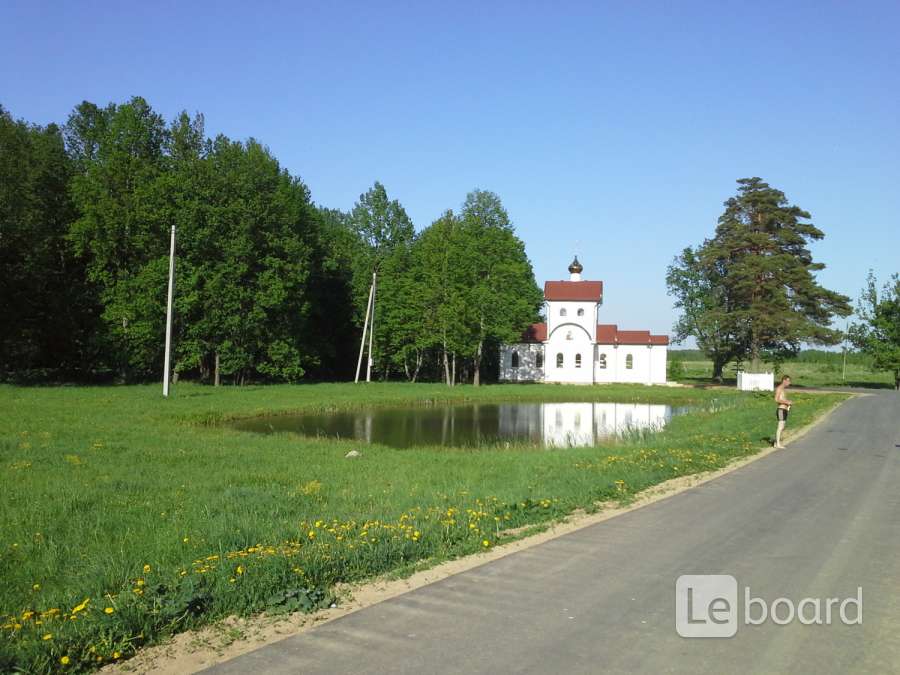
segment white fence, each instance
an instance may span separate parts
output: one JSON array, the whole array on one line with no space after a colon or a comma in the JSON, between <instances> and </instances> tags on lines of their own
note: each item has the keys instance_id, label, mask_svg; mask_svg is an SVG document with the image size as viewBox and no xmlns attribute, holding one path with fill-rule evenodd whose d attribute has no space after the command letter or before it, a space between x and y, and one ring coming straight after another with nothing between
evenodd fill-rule
<instances>
[{"instance_id":1,"label":"white fence","mask_svg":"<svg viewBox=\"0 0 900 675\"><path fill-rule=\"evenodd\" d=\"M774 390L774 375L772 372L760 373L747 373L740 371L737 374L737 389L743 391L753 391L757 390L766 391L770 391Z\"/></svg>"}]
</instances>

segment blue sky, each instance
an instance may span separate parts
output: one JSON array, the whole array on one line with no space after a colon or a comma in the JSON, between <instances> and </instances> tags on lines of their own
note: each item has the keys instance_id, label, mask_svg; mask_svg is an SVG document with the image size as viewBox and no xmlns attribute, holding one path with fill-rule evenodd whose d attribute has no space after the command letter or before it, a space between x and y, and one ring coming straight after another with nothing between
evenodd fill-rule
<instances>
[{"instance_id":1,"label":"blue sky","mask_svg":"<svg viewBox=\"0 0 900 675\"><path fill-rule=\"evenodd\" d=\"M870 267L883 279L900 266L900 2L546 2L434 3L246 2L182 3L27 2L0 0L0 102L15 115L37 123L62 122L81 99L103 104L140 94L169 119L182 109L205 113L207 133L262 140L291 172L302 177L319 204L346 209L377 179L402 202L420 230L447 208L458 208L471 188L490 189L501 196L533 263L538 281L562 278L576 250L585 266L585 276L606 282L601 321L668 333L675 317L664 283L665 267L680 249L710 236L737 177L760 176L808 211L827 237L812 250L829 267L819 275L824 285L856 298Z\"/></svg>"}]
</instances>

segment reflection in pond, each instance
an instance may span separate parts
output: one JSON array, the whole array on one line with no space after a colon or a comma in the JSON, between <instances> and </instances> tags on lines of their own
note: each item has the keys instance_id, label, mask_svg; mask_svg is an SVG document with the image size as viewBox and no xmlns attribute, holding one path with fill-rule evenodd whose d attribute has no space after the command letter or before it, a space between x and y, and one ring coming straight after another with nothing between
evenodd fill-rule
<instances>
[{"instance_id":1,"label":"reflection in pond","mask_svg":"<svg viewBox=\"0 0 900 675\"><path fill-rule=\"evenodd\" d=\"M517 443L554 447L589 446L614 436L641 430L656 431L662 429L673 415L684 413L687 409L658 404L588 403L523 403L454 405L395 409L375 408L328 413L251 419L235 423L237 429L261 432L294 432L312 436L353 439L401 448L435 445L465 447Z\"/></svg>"}]
</instances>

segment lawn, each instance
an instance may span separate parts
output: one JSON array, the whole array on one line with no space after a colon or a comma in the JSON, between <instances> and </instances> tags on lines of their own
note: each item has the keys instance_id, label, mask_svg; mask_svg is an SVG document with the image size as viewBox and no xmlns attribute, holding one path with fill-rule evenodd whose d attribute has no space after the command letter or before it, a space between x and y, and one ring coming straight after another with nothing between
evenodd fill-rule
<instances>
[{"instance_id":1,"label":"lawn","mask_svg":"<svg viewBox=\"0 0 900 675\"><path fill-rule=\"evenodd\" d=\"M792 386L802 388L850 386L854 387L893 388L893 375L886 371L875 371L864 365L847 363L845 371L839 362L792 361L784 363L777 369L777 373L790 375L792 379ZM684 376L676 378L680 382L691 384L702 384L711 383L713 362L707 360L683 360ZM730 363L724 371L724 382L733 385L736 380L736 367ZM765 364L766 368L771 371L776 370L773 364Z\"/></svg>"},{"instance_id":2,"label":"lawn","mask_svg":"<svg viewBox=\"0 0 900 675\"><path fill-rule=\"evenodd\" d=\"M765 445L774 431L771 395L741 394L732 390L626 386L495 385L478 388L420 384L258 386L218 388L179 383L171 400L161 399L159 386L23 388L0 386L0 465L4 488L0 527L0 625L0 671L81 670L124 658L165 636L233 614L309 610L328 602L333 585L438 562L488 548L510 538L505 531L549 522L604 500L626 500L639 490L673 477L718 468ZM431 404L452 400L635 401L697 406L695 412L674 418L664 432L598 447L548 450L523 447L464 450L429 448L400 450L351 442L238 432L225 425L226 420L265 414L371 405ZM795 393L791 427L807 424L844 396ZM350 449L361 449L362 458L344 459Z\"/></svg>"}]
</instances>

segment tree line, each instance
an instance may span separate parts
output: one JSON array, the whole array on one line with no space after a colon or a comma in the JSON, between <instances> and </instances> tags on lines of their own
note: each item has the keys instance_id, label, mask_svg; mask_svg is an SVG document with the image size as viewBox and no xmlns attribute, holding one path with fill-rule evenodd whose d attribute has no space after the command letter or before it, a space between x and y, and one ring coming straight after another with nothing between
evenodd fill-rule
<instances>
[{"instance_id":1,"label":"tree line","mask_svg":"<svg viewBox=\"0 0 900 675\"><path fill-rule=\"evenodd\" d=\"M121 104L80 103L63 125L31 125L0 110L0 379L143 380L161 377L170 226L178 228L173 374L212 382L339 380L353 377L373 272L378 275L374 323L374 370L376 378L441 379L449 385L496 378L498 344L514 340L539 314L543 299L524 249L497 194L472 190L457 213L450 209L418 233L401 204L378 181L346 212L316 204L303 180L289 173L260 141L206 137L203 115L182 113L168 122L139 96ZM676 342L693 335L720 379L726 363L779 361L796 356L803 344L831 345L847 337L881 369L892 371L900 388L900 283L896 274L880 290L874 276L868 280L857 309L859 320L845 337L831 322L852 313L848 297L822 287L815 276L825 265L813 260L809 245L825 236L806 212L759 178L744 178L728 201L712 237L679 253L667 271L666 282L681 314L674 330Z\"/></svg>"},{"instance_id":2,"label":"tree line","mask_svg":"<svg viewBox=\"0 0 900 675\"><path fill-rule=\"evenodd\" d=\"M29 124L0 107L0 289L4 319L0 327L0 378L11 380L46 378L140 381L161 376L170 226L178 233L173 360L175 375L215 383L352 378L373 271L379 273L373 338L376 377L439 378L449 383L479 382L496 374L496 344L513 339L538 315L542 299L529 261L498 195L474 189L456 213L449 210L418 234L401 204L377 181L347 213L315 204L304 181L290 174L261 142L206 137L203 115L182 113L169 123L140 96L121 104L80 103L62 126Z\"/></svg>"}]
</instances>

